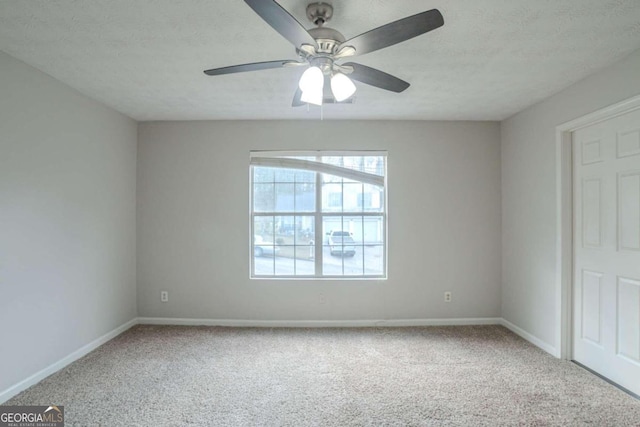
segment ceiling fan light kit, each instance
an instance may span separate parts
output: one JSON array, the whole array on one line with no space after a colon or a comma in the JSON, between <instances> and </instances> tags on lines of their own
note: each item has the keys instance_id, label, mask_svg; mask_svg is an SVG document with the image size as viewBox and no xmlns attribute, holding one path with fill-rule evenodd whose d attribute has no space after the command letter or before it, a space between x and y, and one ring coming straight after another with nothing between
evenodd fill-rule
<instances>
[{"instance_id":1,"label":"ceiling fan light kit","mask_svg":"<svg viewBox=\"0 0 640 427\"><path fill-rule=\"evenodd\" d=\"M348 78L345 74L338 72L332 77L331 82L331 89L336 101L341 102L349 98L354 95L356 91L356 87L352 80Z\"/></svg>"},{"instance_id":2,"label":"ceiling fan light kit","mask_svg":"<svg viewBox=\"0 0 640 427\"><path fill-rule=\"evenodd\" d=\"M324 73L319 67L314 66L310 67L304 72L299 81L299 88L302 92L301 99L304 102L316 105L322 105L324 84Z\"/></svg>"},{"instance_id":3,"label":"ceiling fan light kit","mask_svg":"<svg viewBox=\"0 0 640 427\"><path fill-rule=\"evenodd\" d=\"M317 27L306 30L301 24L274 0L244 0L248 5L267 23L295 46L298 60L282 60L245 64L206 70L205 74L212 76L267 69L287 67L308 66L300 79L292 103L294 107L308 104L321 105L325 102L352 102L356 89L353 80L386 90L399 93L407 89L409 84L401 79L376 69L352 62L341 64L337 62L343 59L372 52L404 41L438 28L444 24L443 16L436 8L392 22L359 35L348 40L337 30L323 26L333 17L333 8L330 4L322 2L308 4L306 11L307 18ZM331 93L334 99L325 100L324 93L325 78L330 79Z\"/></svg>"}]
</instances>

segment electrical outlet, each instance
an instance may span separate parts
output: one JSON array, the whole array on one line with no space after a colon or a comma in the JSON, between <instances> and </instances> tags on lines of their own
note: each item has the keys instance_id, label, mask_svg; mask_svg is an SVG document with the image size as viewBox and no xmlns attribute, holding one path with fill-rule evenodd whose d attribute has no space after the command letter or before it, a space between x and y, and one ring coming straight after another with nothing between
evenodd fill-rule
<instances>
[{"instance_id":1,"label":"electrical outlet","mask_svg":"<svg viewBox=\"0 0 640 427\"><path fill-rule=\"evenodd\" d=\"M162 291L161 290L160 295L161 302L168 302L169 298L168 293L168 291Z\"/></svg>"},{"instance_id":2,"label":"electrical outlet","mask_svg":"<svg viewBox=\"0 0 640 427\"><path fill-rule=\"evenodd\" d=\"M447 302L447 303L452 301L452 292L448 291L444 293L444 301Z\"/></svg>"}]
</instances>

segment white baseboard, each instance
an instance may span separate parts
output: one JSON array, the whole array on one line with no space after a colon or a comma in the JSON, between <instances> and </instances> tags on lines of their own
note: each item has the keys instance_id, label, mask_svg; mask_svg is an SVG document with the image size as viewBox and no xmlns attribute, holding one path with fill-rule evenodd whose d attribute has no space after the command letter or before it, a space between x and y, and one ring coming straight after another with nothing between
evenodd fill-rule
<instances>
[{"instance_id":1,"label":"white baseboard","mask_svg":"<svg viewBox=\"0 0 640 427\"><path fill-rule=\"evenodd\" d=\"M465 318L443 319L399 319L377 320L263 320L219 319L168 318L139 317L138 324L158 325L211 326L246 327L379 327L424 326L467 325L496 325L501 324L501 318Z\"/></svg>"},{"instance_id":2,"label":"white baseboard","mask_svg":"<svg viewBox=\"0 0 640 427\"><path fill-rule=\"evenodd\" d=\"M512 323L503 318L502 317L500 324L513 332L536 346L549 353L555 357L560 357L559 353L555 347L545 342L540 339Z\"/></svg>"},{"instance_id":3,"label":"white baseboard","mask_svg":"<svg viewBox=\"0 0 640 427\"><path fill-rule=\"evenodd\" d=\"M0 405L19 393L84 356L110 340L114 338L138 323L138 319L135 318L122 325L89 343L60 360L54 363L16 384L3 391L0 392Z\"/></svg>"}]
</instances>

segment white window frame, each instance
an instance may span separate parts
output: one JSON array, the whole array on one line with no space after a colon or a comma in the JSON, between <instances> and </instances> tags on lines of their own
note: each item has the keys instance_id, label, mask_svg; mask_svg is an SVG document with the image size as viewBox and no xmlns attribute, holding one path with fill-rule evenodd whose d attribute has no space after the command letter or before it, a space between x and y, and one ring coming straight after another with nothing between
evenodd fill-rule
<instances>
[{"instance_id":1,"label":"white window frame","mask_svg":"<svg viewBox=\"0 0 640 427\"><path fill-rule=\"evenodd\" d=\"M357 150L359 151L250 151L250 190L249 194L250 216L250 279L265 280L302 280L306 279L321 280L386 280L388 272L388 200L387 167L388 152L384 151L379 151ZM315 275L255 275L254 238L255 232L254 227L255 217L264 216L310 216L314 217ZM343 217L356 216L369 217L382 217L383 255L382 265L383 269L382 274L376 275L323 275L323 250L324 240L322 220L327 216ZM254 175L253 166L264 166L268 167L316 171L315 192L315 212L254 212ZM322 177L323 173L358 181L363 183L383 187L383 212L322 212ZM380 156L385 158L384 165L384 176L354 170L315 161L289 158L285 156L308 157L345 157Z\"/></svg>"}]
</instances>

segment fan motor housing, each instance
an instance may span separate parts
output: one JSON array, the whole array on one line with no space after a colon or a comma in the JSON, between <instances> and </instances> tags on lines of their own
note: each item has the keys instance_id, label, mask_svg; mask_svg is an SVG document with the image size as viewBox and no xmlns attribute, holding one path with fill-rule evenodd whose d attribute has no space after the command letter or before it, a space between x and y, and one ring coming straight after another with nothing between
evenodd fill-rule
<instances>
[{"instance_id":1,"label":"fan motor housing","mask_svg":"<svg viewBox=\"0 0 640 427\"><path fill-rule=\"evenodd\" d=\"M335 52L339 45L345 41L346 39L341 33L334 29L326 27L317 27L309 30L310 35L315 39L318 46L317 53L324 53L331 54Z\"/></svg>"},{"instance_id":2,"label":"fan motor housing","mask_svg":"<svg viewBox=\"0 0 640 427\"><path fill-rule=\"evenodd\" d=\"M321 54L331 54L335 53L339 45L346 40L341 33L334 29L327 27L323 25L333 17L333 8L331 4L320 2L308 4L306 11L308 19L318 27L308 30L309 34L315 39L318 46L317 52Z\"/></svg>"}]
</instances>

